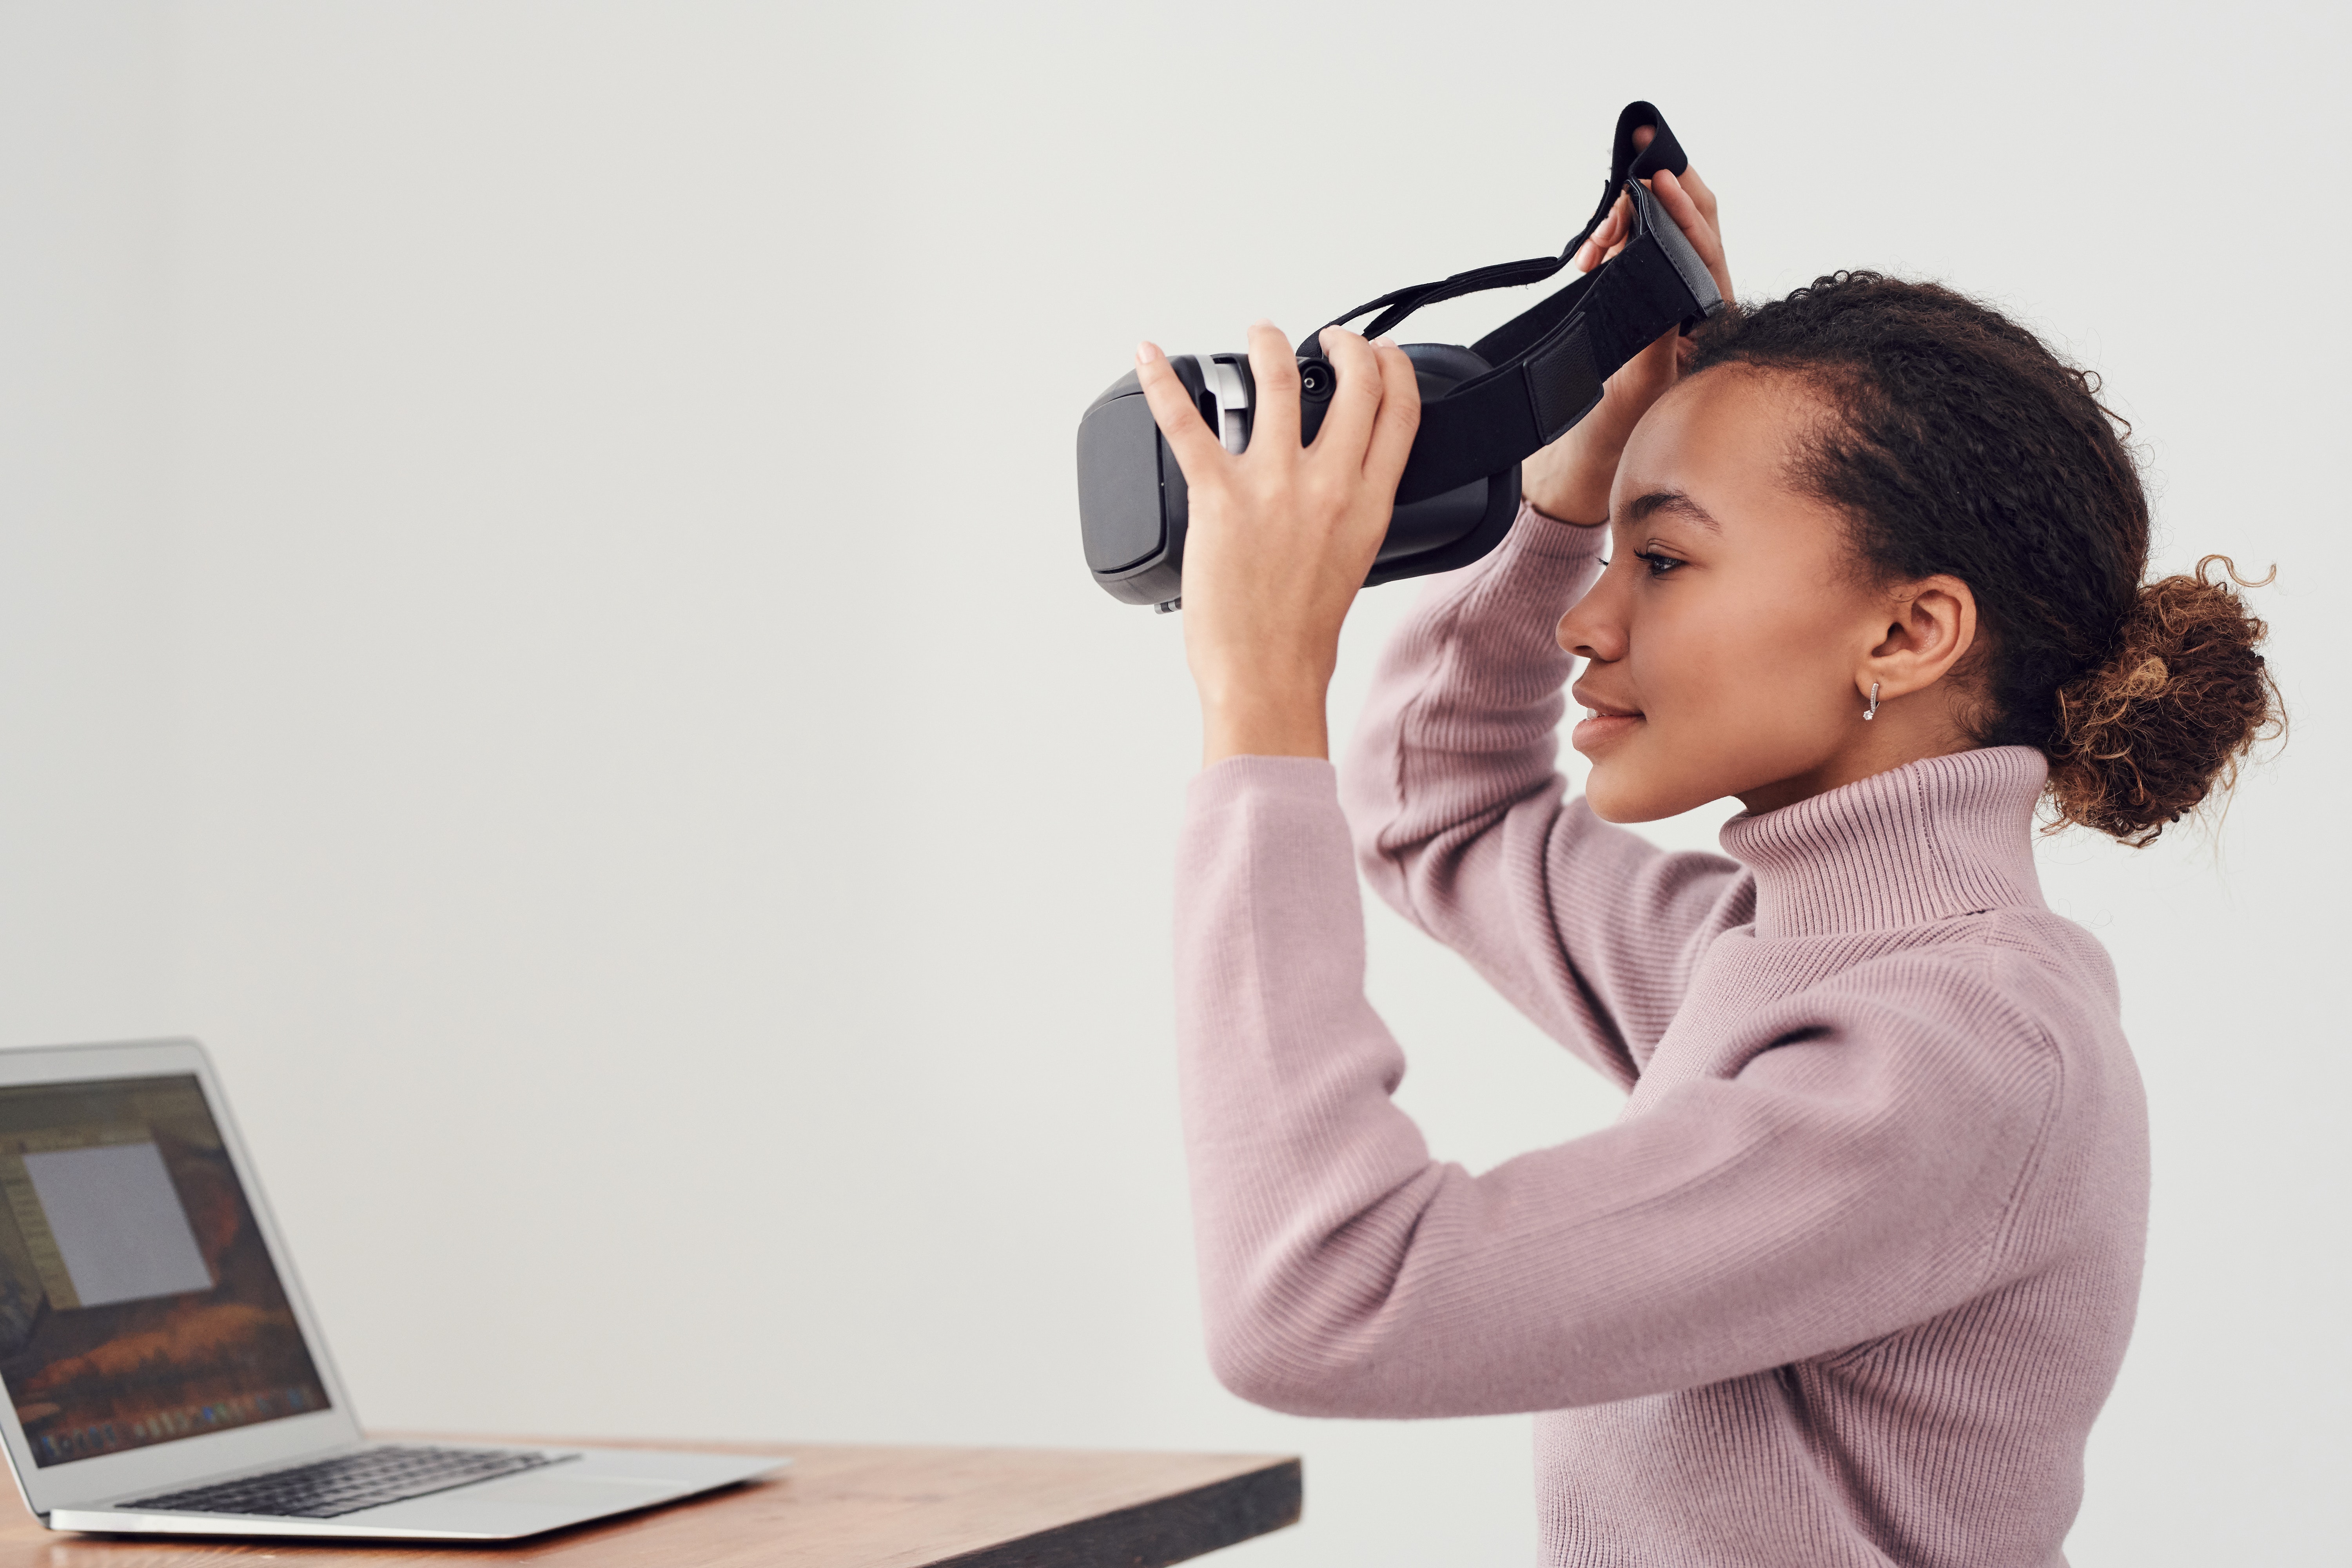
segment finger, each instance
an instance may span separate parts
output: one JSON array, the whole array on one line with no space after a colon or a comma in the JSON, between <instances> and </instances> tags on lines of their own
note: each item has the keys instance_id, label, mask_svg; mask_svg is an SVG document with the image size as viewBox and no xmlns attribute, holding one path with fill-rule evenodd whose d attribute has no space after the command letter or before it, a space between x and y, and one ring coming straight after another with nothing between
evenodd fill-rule
<instances>
[{"instance_id":1,"label":"finger","mask_svg":"<svg viewBox=\"0 0 2352 1568\"><path fill-rule=\"evenodd\" d=\"M1381 395L1372 434L1364 457L1363 473L1391 496L1401 478L1416 435L1422 407L1417 375L1410 359L1392 339L1383 338L1371 345L1381 378Z\"/></svg>"},{"instance_id":2,"label":"finger","mask_svg":"<svg viewBox=\"0 0 2352 1568\"><path fill-rule=\"evenodd\" d=\"M1603 257L1625 240L1630 210L1626 199L1621 195L1595 234L1593 243Z\"/></svg>"},{"instance_id":3,"label":"finger","mask_svg":"<svg viewBox=\"0 0 2352 1568\"><path fill-rule=\"evenodd\" d=\"M1644 125L1635 128L1632 136L1633 144L1637 153L1646 150L1655 137L1655 127Z\"/></svg>"},{"instance_id":4,"label":"finger","mask_svg":"<svg viewBox=\"0 0 2352 1568\"><path fill-rule=\"evenodd\" d=\"M1250 444L1253 450L1266 443L1269 450L1285 455L1295 453L1300 445L1300 380L1295 352L1288 339L1269 321L1261 319L1247 329L1248 356L1255 385Z\"/></svg>"},{"instance_id":5,"label":"finger","mask_svg":"<svg viewBox=\"0 0 2352 1568\"><path fill-rule=\"evenodd\" d=\"M1139 344L1137 352L1138 376L1148 405L1189 484L1197 484L1228 459L1221 443L1203 420L1196 405L1159 347L1148 341Z\"/></svg>"},{"instance_id":6,"label":"finger","mask_svg":"<svg viewBox=\"0 0 2352 1568\"><path fill-rule=\"evenodd\" d=\"M1603 255L1603 247L1600 236L1608 220L1603 218L1601 225L1597 225L1580 244L1573 258L1573 264L1579 270L1589 272L1600 265Z\"/></svg>"},{"instance_id":7,"label":"finger","mask_svg":"<svg viewBox=\"0 0 2352 1568\"><path fill-rule=\"evenodd\" d=\"M1679 184L1693 198L1706 220L1721 234L1717 195L1700 175L1696 166L1688 167L1677 178Z\"/></svg>"},{"instance_id":8,"label":"finger","mask_svg":"<svg viewBox=\"0 0 2352 1568\"><path fill-rule=\"evenodd\" d=\"M1699 208L1694 197L1674 175L1662 170L1653 180L1652 192L1684 233L1713 277L1720 293L1727 300L1733 298L1729 273L1719 235Z\"/></svg>"},{"instance_id":9,"label":"finger","mask_svg":"<svg viewBox=\"0 0 2352 1568\"><path fill-rule=\"evenodd\" d=\"M1720 252L1719 240L1714 226L1682 182L1669 172L1660 171L1650 183L1653 195L1681 228L1693 246L1703 257Z\"/></svg>"},{"instance_id":10,"label":"finger","mask_svg":"<svg viewBox=\"0 0 2352 1568\"><path fill-rule=\"evenodd\" d=\"M1627 211L1626 198L1621 195L1609 213L1595 226L1577 253L1573 262L1580 270L1591 271L1615 252L1612 247L1622 248Z\"/></svg>"},{"instance_id":11,"label":"finger","mask_svg":"<svg viewBox=\"0 0 2352 1568\"><path fill-rule=\"evenodd\" d=\"M1321 350L1337 373L1337 385L1315 445L1317 451L1332 451L1349 467L1360 467L1383 396L1382 375L1373 351L1359 334L1338 328L1326 328L1320 335Z\"/></svg>"},{"instance_id":12,"label":"finger","mask_svg":"<svg viewBox=\"0 0 2352 1568\"><path fill-rule=\"evenodd\" d=\"M1621 194L1612 206L1607 226L1609 237L1602 243L1606 246L1602 259L1612 258L1622 250L1631 238L1633 216L1630 195Z\"/></svg>"}]
</instances>

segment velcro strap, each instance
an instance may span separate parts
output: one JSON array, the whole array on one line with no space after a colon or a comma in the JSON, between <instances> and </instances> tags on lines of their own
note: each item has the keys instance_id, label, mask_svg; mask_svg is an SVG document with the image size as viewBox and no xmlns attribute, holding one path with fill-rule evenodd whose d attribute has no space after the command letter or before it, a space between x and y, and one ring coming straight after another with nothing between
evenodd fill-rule
<instances>
[{"instance_id":1,"label":"velcro strap","mask_svg":"<svg viewBox=\"0 0 2352 1568\"><path fill-rule=\"evenodd\" d=\"M1538 446L1549 445L1573 426L1601 400L1606 377L1598 371L1584 322L1579 319L1533 351L1521 363L1538 432Z\"/></svg>"},{"instance_id":2,"label":"velcro strap","mask_svg":"<svg viewBox=\"0 0 2352 1568\"><path fill-rule=\"evenodd\" d=\"M1422 421L1398 488L1396 501L1402 505L1450 490L1476 479L1502 472L1542 445L1527 382L1516 364L1501 374L1492 372L1460 384L1439 401L1424 405Z\"/></svg>"},{"instance_id":3,"label":"velcro strap","mask_svg":"<svg viewBox=\"0 0 2352 1568\"><path fill-rule=\"evenodd\" d=\"M1408 504L1504 469L1559 437L1599 403L1606 379L1663 334L1719 310L1721 296L1685 237L1646 189L1635 184L1633 237L1610 263L1582 276L1472 346L1493 367L1427 404L1396 498Z\"/></svg>"},{"instance_id":4,"label":"velcro strap","mask_svg":"<svg viewBox=\"0 0 2352 1568\"><path fill-rule=\"evenodd\" d=\"M1469 293L1542 282L1566 267L1608 215L1617 196L1632 182L1644 181L1661 169L1680 175L1687 170L1687 157L1663 116L1649 101L1637 100L1622 110L1613 139L1611 172L1592 216L1557 257L1542 257L1478 268L1442 279L1393 290L1351 310L1326 325L1338 327L1374 310L1382 312L1364 329L1363 336L1373 339L1388 332L1420 308ZM1643 127L1654 131L1649 146L1636 153L1633 138Z\"/></svg>"},{"instance_id":5,"label":"velcro strap","mask_svg":"<svg viewBox=\"0 0 2352 1568\"><path fill-rule=\"evenodd\" d=\"M1637 100L1621 113L1613 143L1610 181L1591 218L1560 255L1493 265L1386 294L1337 319L1335 326L1378 310L1365 335L1382 336L1423 305L1486 289L1540 282L1565 268L1622 194L1632 201L1631 236L1617 256L1573 280L1471 346L1492 368L1427 405L1396 497L1400 505L1424 499L1507 468L1559 437L1599 403L1606 379L1661 335L1714 314L1723 302L1710 274L1677 226L1642 181L1661 169L1680 174L1688 167L1684 151L1654 105ZM1645 126L1654 132L1646 149L1634 150L1633 134Z\"/></svg>"}]
</instances>

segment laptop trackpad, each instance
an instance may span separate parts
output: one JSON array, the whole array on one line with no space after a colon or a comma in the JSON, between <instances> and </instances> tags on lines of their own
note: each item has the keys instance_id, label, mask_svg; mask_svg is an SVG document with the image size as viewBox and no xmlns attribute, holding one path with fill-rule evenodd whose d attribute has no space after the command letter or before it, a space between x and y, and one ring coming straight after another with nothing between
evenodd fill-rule
<instances>
[{"instance_id":1,"label":"laptop trackpad","mask_svg":"<svg viewBox=\"0 0 2352 1568\"><path fill-rule=\"evenodd\" d=\"M352 1521L375 1525L499 1535L529 1533L677 1499L698 1489L691 1484L675 1480L560 1473L530 1472L376 1508Z\"/></svg>"},{"instance_id":2,"label":"laptop trackpad","mask_svg":"<svg viewBox=\"0 0 2352 1568\"><path fill-rule=\"evenodd\" d=\"M568 1476L558 1474L527 1474L478 1488L480 1500L505 1505L588 1507L608 1511L639 1507L680 1495L683 1489L678 1482L614 1477Z\"/></svg>"}]
</instances>

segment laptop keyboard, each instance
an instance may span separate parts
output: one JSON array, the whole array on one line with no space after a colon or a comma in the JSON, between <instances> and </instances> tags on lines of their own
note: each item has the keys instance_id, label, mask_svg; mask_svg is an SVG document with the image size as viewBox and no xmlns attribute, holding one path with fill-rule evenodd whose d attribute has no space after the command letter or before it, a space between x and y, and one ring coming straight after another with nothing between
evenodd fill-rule
<instances>
[{"instance_id":1,"label":"laptop keyboard","mask_svg":"<svg viewBox=\"0 0 2352 1568\"><path fill-rule=\"evenodd\" d=\"M387 1444L341 1457L140 1500L117 1506L172 1511L316 1519L326 1519L553 1464L577 1455Z\"/></svg>"}]
</instances>

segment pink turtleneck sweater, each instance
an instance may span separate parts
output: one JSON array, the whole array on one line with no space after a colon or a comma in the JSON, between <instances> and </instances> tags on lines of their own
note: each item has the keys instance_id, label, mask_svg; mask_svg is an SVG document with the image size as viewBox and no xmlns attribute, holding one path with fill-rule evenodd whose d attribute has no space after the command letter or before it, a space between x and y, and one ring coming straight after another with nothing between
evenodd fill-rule
<instances>
[{"instance_id":1,"label":"pink turtleneck sweater","mask_svg":"<svg viewBox=\"0 0 2352 1568\"><path fill-rule=\"evenodd\" d=\"M1183 1099L1210 1353L1220 1378L1251 1400L1301 1414L1391 1418L1536 1411L1544 1562L1612 1566L2055 1565L2080 1495L2084 1439L2125 1352L2140 1274L2147 1182L2144 1104L2103 950L2042 900L2029 844L2044 762L2030 749L1996 748L1919 763L1724 827L1724 857L1665 853L1568 799L1553 763L1570 661L1552 642L1555 619L1590 584L1601 534L1528 514L1487 562L1442 580L1389 650L1344 778L1321 760L1240 757L1208 769L1191 785L1181 837L1176 947ZM1359 868L1384 899L1457 951L1528 1015L1628 1093L1615 1124L1475 1174L1431 1158L1417 1126L1391 1101L1406 1058L1365 1000Z\"/></svg>"}]
</instances>

